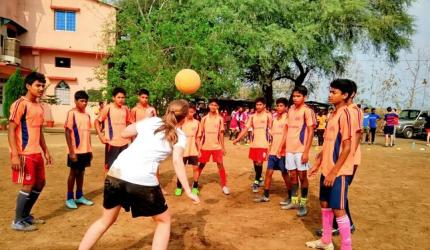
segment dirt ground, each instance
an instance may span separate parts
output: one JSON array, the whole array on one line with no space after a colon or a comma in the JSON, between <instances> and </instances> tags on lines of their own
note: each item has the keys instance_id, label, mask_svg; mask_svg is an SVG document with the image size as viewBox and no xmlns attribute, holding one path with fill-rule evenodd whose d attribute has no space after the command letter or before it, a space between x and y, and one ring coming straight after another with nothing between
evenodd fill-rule
<instances>
[{"instance_id":1,"label":"dirt ground","mask_svg":"<svg viewBox=\"0 0 430 250\"><path fill-rule=\"evenodd\" d=\"M218 175L216 165L210 164L206 167L201 178L201 204L195 206L184 196L178 198L173 195L175 184L174 172L170 160L163 163L161 168L162 184L169 193L166 198L173 217L171 238L169 249L306 249L303 242L317 238L313 234L314 230L320 226L320 211L318 199L318 179L310 181L309 216L302 218L298 218L295 211L282 211L278 203L286 196L280 173L275 173L270 202L257 204L253 202L255 196L250 189L253 173L251 162L247 159L248 147L243 145L235 146L227 141L227 155L225 161L228 177L228 181L232 194L228 196L223 195L218 184ZM416 147L412 148L411 140L398 139L395 148L386 148L379 144L371 146L363 145L363 160L350 190L350 206L357 231L352 235L354 249L429 249L430 243L430 177L430 148L426 147L424 141L416 141ZM66 152L64 134L46 134L48 145L55 161L53 166L47 169L47 185L33 210L35 215L46 220L46 224L40 226L38 231L25 233L13 231L9 228L14 215L16 195L20 185L11 184L6 134L0 130L0 249L76 249L87 228L101 215L103 183L103 146L93 137L95 159L91 167L87 169L84 190L87 197L95 201L95 205L91 207L80 207L76 210L68 210L64 204L66 193L66 181L69 169L65 166ZM129 213L121 212L119 219L97 244L96 249L150 249L155 223L149 218L132 219ZM312 158L318 151L318 147L312 147ZM339 237L335 237L335 244L339 247ZM378 142L382 142L383 137L377 137ZM188 169L189 177L192 172Z\"/></svg>"}]
</instances>

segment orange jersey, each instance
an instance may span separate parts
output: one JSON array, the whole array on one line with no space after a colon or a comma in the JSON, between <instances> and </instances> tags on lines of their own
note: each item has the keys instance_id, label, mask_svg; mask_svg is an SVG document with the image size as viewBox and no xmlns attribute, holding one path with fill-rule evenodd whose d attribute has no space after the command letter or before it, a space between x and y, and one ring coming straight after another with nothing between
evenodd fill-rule
<instances>
[{"instance_id":1,"label":"orange jersey","mask_svg":"<svg viewBox=\"0 0 430 250\"><path fill-rule=\"evenodd\" d=\"M130 119L129 109L124 105L119 109L115 104L111 103L111 104L106 105L100 113L98 118L97 118L99 122L104 122L105 133L105 137L109 142L109 144L113 146L120 147L126 145L131 141L129 139L125 139L121 137L121 132L126 128L129 123Z\"/></svg>"},{"instance_id":2,"label":"orange jersey","mask_svg":"<svg viewBox=\"0 0 430 250\"><path fill-rule=\"evenodd\" d=\"M218 115L211 116L213 115L207 114L209 115L204 116L201 121L199 130L198 137L201 137L202 143L202 150L222 150L221 138L222 134L225 130L222 116Z\"/></svg>"},{"instance_id":3,"label":"orange jersey","mask_svg":"<svg viewBox=\"0 0 430 250\"><path fill-rule=\"evenodd\" d=\"M144 107L143 107L139 104L136 105L136 106L131 109L130 116L130 122L133 123L144 119L149 117L156 116L156 113L155 108L151 107L152 106Z\"/></svg>"},{"instance_id":4,"label":"orange jersey","mask_svg":"<svg viewBox=\"0 0 430 250\"><path fill-rule=\"evenodd\" d=\"M272 118L271 113L268 113L264 111L260 113L255 113L249 117L246 127L247 129L252 128L251 148L268 148L270 143L271 139L269 131L271 127L272 122Z\"/></svg>"},{"instance_id":5,"label":"orange jersey","mask_svg":"<svg viewBox=\"0 0 430 250\"><path fill-rule=\"evenodd\" d=\"M303 105L299 108L297 108L293 105L288 111L287 126L287 130L286 153L303 153L305 149L305 146L307 142L307 127L316 127L316 120L315 115L312 109L305 105Z\"/></svg>"},{"instance_id":6,"label":"orange jersey","mask_svg":"<svg viewBox=\"0 0 430 250\"><path fill-rule=\"evenodd\" d=\"M191 121L187 118L186 118L184 123L181 128L182 130L185 134L187 138L186 146L185 148L183 157L194 156L198 156L198 151L196 143L196 139L198 134L200 123L197 119L192 119Z\"/></svg>"},{"instance_id":7,"label":"orange jersey","mask_svg":"<svg viewBox=\"0 0 430 250\"><path fill-rule=\"evenodd\" d=\"M68 111L64 127L70 130L71 137L73 149L75 154L81 154L85 153L92 152L90 137L91 122L89 114L85 112L81 112L74 108Z\"/></svg>"},{"instance_id":8,"label":"orange jersey","mask_svg":"<svg viewBox=\"0 0 430 250\"><path fill-rule=\"evenodd\" d=\"M272 139L269 155L276 155L279 147L282 141L283 132L287 123L287 114L285 113L280 116L276 117L273 121L273 124L271 129ZM280 155L284 156L285 154L285 148L283 148Z\"/></svg>"},{"instance_id":9,"label":"orange jersey","mask_svg":"<svg viewBox=\"0 0 430 250\"><path fill-rule=\"evenodd\" d=\"M351 114L352 134L352 147L353 151L355 149L355 145L357 142L357 140L360 141L362 137L357 137L357 132L361 132L362 128L363 120L363 113L361 109L355 104L352 104L348 106L348 107ZM354 156L354 165L359 165L361 162L361 148L360 144L359 144L356 151L352 152Z\"/></svg>"},{"instance_id":10,"label":"orange jersey","mask_svg":"<svg viewBox=\"0 0 430 250\"><path fill-rule=\"evenodd\" d=\"M15 130L16 145L18 154L26 155L38 153L42 152L40 145L41 128L42 128L44 120L44 112L43 108L41 104L36 102L32 102L25 97L21 97L12 104L10 108L10 116L9 121L14 122L17 126Z\"/></svg>"},{"instance_id":11,"label":"orange jersey","mask_svg":"<svg viewBox=\"0 0 430 250\"><path fill-rule=\"evenodd\" d=\"M327 176L333 168L337 161L342 151L342 144L347 140L351 140L353 130L351 122L352 117L351 116L350 109L345 106L337 110L330 116L324 136L324 142L322 150L322 159L320 167L321 167L323 176ZM336 176L345 175L352 175L353 171L353 155L351 152Z\"/></svg>"}]
</instances>

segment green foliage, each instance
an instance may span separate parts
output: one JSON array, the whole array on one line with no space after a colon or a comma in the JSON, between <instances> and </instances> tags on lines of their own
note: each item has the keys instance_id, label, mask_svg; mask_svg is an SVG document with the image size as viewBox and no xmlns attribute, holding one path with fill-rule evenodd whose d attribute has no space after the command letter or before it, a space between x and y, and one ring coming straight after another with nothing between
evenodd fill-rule
<instances>
[{"instance_id":1,"label":"green foliage","mask_svg":"<svg viewBox=\"0 0 430 250\"><path fill-rule=\"evenodd\" d=\"M86 91L89 97L89 102L97 102L104 101L103 93L102 90L94 89L89 89Z\"/></svg>"},{"instance_id":2,"label":"green foliage","mask_svg":"<svg viewBox=\"0 0 430 250\"><path fill-rule=\"evenodd\" d=\"M59 99L59 98L55 96L57 95L46 95L41 98L41 101L50 105L58 105L60 100Z\"/></svg>"},{"instance_id":3,"label":"green foliage","mask_svg":"<svg viewBox=\"0 0 430 250\"><path fill-rule=\"evenodd\" d=\"M20 96L25 95L26 91L26 89L24 85L24 78L22 77L20 69L17 69L9 78L5 84L4 89L4 90L3 113L5 117L9 117L10 115L10 107L14 101L18 99Z\"/></svg>"},{"instance_id":4,"label":"green foliage","mask_svg":"<svg viewBox=\"0 0 430 250\"><path fill-rule=\"evenodd\" d=\"M4 116L4 118L0 118L0 126L6 126L7 125L9 121L7 117L6 119Z\"/></svg>"}]
</instances>

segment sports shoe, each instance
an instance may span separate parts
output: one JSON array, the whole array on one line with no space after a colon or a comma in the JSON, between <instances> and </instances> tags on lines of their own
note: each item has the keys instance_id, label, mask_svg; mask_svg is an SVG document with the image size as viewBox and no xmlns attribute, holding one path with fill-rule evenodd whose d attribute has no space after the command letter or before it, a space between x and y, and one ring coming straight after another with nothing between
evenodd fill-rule
<instances>
[{"instance_id":1,"label":"sports shoe","mask_svg":"<svg viewBox=\"0 0 430 250\"><path fill-rule=\"evenodd\" d=\"M79 197L81 198L75 200L75 203L78 204L83 204L89 206L91 206L95 203L87 199L83 196Z\"/></svg>"},{"instance_id":2,"label":"sports shoe","mask_svg":"<svg viewBox=\"0 0 430 250\"><path fill-rule=\"evenodd\" d=\"M288 199L288 198L284 200L279 203L281 206L285 206L290 204L291 203L291 199Z\"/></svg>"},{"instance_id":3,"label":"sports shoe","mask_svg":"<svg viewBox=\"0 0 430 250\"><path fill-rule=\"evenodd\" d=\"M297 216L302 217L306 216L308 212L307 208L305 204L301 204L300 203L299 208L297 212Z\"/></svg>"},{"instance_id":4,"label":"sports shoe","mask_svg":"<svg viewBox=\"0 0 430 250\"><path fill-rule=\"evenodd\" d=\"M285 210L294 209L298 208L299 206L298 197L292 197L290 203L281 207L281 209Z\"/></svg>"},{"instance_id":5,"label":"sports shoe","mask_svg":"<svg viewBox=\"0 0 430 250\"><path fill-rule=\"evenodd\" d=\"M259 192L259 185L257 180L252 186L252 192L257 193Z\"/></svg>"},{"instance_id":6,"label":"sports shoe","mask_svg":"<svg viewBox=\"0 0 430 250\"><path fill-rule=\"evenodd\" d=\"M258 203L264 202L266 202L270 201L269 197L267 197L263 195L262 196L255 199L253 200Z\"/></svg>"},{"instance_id":7,"label":"sports shoe","mask_svg":"<svg viewBox=\"0 0 430 250\"><path fill-rule=\"evenodd\" d=\"M197 188L192 188L192 193L196 195L199 195L199 189Z\"/></svg>"},{"instance_id":8,"label":"sports shoe","mask_svg":"<svg viewBox=\"0 0 430 250\"><path fill-rule=\"evenodd\" d=\"M66 207L68 207L70 209L76 209L78 208L76 202L75 204L75 200L73 199L68 199L70 200L66 200L65 205L66 203Z\"/></svg>"},{"instance_id":9,"label":"sports shoe","mask_svg":"<svg viewBox=\"0 0 430 250\"><path fill-rule=\"evenodd\" d=\"M318 239L318 240L306 242L305 245L310 248L320 249L327 250L334 250L334 246L333 243L326 244L321 241L321 239Z\"/></svg>"},{"instance_id":10,"label":"sports shoe","mask_svg":"<svg viewBox=\"0 0 430 250\"><path fill-rule=\"evenodd\" d=\"M175 191L175 196L181 196L182 194L182 188L176 188Z\"/></svg>"},{"instance_id":11,"label":"sports shoe","mask_svg":"<svg viewBox=\"0 0 430 250\"><path fill-rule=\"evenodd\" d=\"M27 216L29 217L24 218L24 221L31 225L38 224L45 224L45 220L39 219L40 218L36 218L32 215Z\"/></svg>"},{"instance_id":12,"label":"sports shoe","mask_svg":"<svg viewBox=\"0 0 430 250\"><path fill-rule=\"evenodd\" d=\"M22 220L17 222L12 221L11 228L18 231L33 231L37 230L37 227L26 222L27 221Z\"/></svg>"},{"instance_id":13,"label":"sports shoe","mask_svg":"<svg viewBox=\"0 0 430 250\"><path fill-rule=\"evenodd\" d=\"M264 186L264 181L263 177L259 179L258 184L260 187Z\"/></svg>"},{"instance_id":14,"label":"sports shoe","mask_svg":"<svg viewBox=\"0 0 430 250\"><path fill-rule=\"evenodd\" d=\"M227 186L223 186L225 187L222 187L222 192L226 195L230 195L230 191L228 187Z\"/></svg>"}]
</instances>

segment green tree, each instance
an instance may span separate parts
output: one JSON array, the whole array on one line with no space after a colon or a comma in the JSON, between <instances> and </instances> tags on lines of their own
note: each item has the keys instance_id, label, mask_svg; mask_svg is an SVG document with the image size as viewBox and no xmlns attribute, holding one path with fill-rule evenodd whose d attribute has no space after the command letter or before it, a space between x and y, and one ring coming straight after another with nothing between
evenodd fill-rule
<instances>
[{"instance_id":1,"label":"green tree","mask_svg":"<svg viewBox=\"0 0 430 250\"><path fill-rule=\"evenodd\" d=\"M24 78L22 77L20 69L17 68L16 70L9 78L6 82L4 88L3 113L5 117L9 117L10 115L10 107L14 101L18 99L18 98L26 93L26 89L24 85Z\"/></svg>"}]
</instances>

